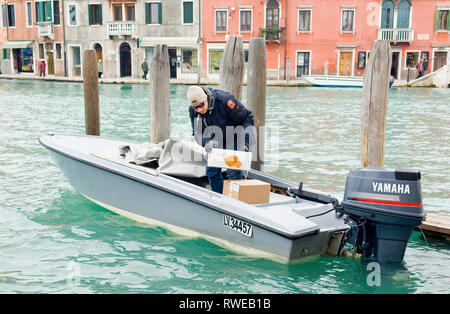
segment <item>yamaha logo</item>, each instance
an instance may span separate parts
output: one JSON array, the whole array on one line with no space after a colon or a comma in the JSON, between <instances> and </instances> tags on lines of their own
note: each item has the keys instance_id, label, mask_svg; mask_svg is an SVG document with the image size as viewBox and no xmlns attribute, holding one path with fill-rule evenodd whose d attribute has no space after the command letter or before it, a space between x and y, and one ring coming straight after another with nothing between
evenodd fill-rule
<instances>
[{"instance_id":1,"label":"yamaha logo","mask_svg":"<svg viewBox=\"0 0 450 314\"><path fill-rule=\"evenodd\" d=\"M376 182L372 182L374 192L388 193L403 194L410 194L410 189L409 184L404 184L388 183Z\"/></svg>"}]
</instances>

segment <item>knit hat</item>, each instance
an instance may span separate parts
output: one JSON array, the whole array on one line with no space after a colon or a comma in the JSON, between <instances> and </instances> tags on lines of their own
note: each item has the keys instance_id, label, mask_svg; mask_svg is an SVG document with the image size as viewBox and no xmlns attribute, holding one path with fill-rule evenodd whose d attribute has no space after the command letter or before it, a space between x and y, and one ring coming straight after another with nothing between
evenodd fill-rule
<instances>
[{"instance_id":1,"label":"knit hat","mask_svg":"<svg viewBox=\"0 0 450 314\"><path fill-rule=\"evenodd\" d=\"M207 95L206 94L201 87L193 85L188 88L187 95L187 99L189 100L190 106L194 106L198 105L203 102L207 99Z\"/></svg>"}]
</instances>

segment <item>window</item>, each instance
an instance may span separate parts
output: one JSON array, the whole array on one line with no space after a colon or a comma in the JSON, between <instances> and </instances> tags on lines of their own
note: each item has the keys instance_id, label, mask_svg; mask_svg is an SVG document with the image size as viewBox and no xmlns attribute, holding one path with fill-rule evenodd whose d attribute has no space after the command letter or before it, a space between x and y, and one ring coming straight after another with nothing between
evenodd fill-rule
<instances>
[{"instance_id":1,"label":"window","mask_svg":"<svg viewBox=\"0 0 450 314\"><path fill-rule=\"evenodd\" d=\"M2 27L5 28L6 28L6 12L5 5L3 4L1 5L2 17Z\"/></svg>"},{"instance_id":2,"label":"window","mask_svg":"<svg viewBox=\"0 0 450 314\"><path fill-rule=\"evenodd\" d=\"M125 4L126 20L129 21L135 21L135 5L133 4Z\"/></svg>"},{"instance_id":3,"label":"window","mask_svg":"<svg viewBox=\"0 0 450 314\"><path fill-rule=\"evenodd\" d=\"M223 50L216 49L213 49L209 50L209 72L212 73L219 73L220 71L220 64L223 54Z\"/></svg>"},{"instance_id":4,"label":"window","mask_svg":"<svg viewBox=\"0 0 450 314\"><path fill-rule=\"evenodd\" d=\"M152 3L146 3L145 9L146 13L145 11L146 24L162 24L162 3L154 2L150 2Z\"/></svg>"},{"instance_id":5,"label":"window","mask_svg":"<svg viewBox=\"0 0 450 314\"><path fill-rule=\"evenodd\" d=\"M407 52L406 55L406 67L409 68L416 68L419 60L419 52Z\"/></svg>"},{"instance_id":6,"label":"window","mask_svg":"<svg viewBox=\"0 0 450 314\"><path fill-rule=\"evenodd\" d=\"M35 3L36 23L41 22L47 22L52 21L52 2L50 1L39 1Z\"/></svg>"},{"instance_id":7,"label":"window","mask_svg":"<svg viewBox=\"0 0 450 314\"><path fill-rule=\"evenodd\" d=\"M38 46L39 50L39 59L44 59L44 44L40 43Z\"/></svg>"},{"instance_id":8,"label":"window","mask_svg":"<svg viewBox=\"0 0 450 314\"><path fill-rule=\"evenodd\" d=\"M410 12L411 5L409 1L407 0L403 0L398 4L397 23L397 28L409 28Z\"/></svg>"},{"instance_id":9,"label":"window","mask_svg":"<svg viewBox=\"0 0 450 314\"><path fill-rule=\"evenodd\" d=\"M448 31L450 30L450 9L438 9L436 13L436 19L435 30L437 31L441 30Z\"/></svg>"},{"instance_id":10,"label":"window","mask_svg":"<svg viewBox=\"0 0 450 314\"><path fill-rule=\"evenodd\" d=\"M11 27L15 27L15 11L14 4L8 4L8 26Z\"/></svg>"},{"instance_id":11,"label":"window","mask_svg":"<svg viewBox=\"0 0 450 314\"><path fill-rule=\"evenodd\" d=\"M102 5L100 4L91 4L93 5L88 5L89 23L89 25L102 25Z\"/></svg>"},{"instance_id":12,"label":"window","mask_svg":"<svg viewBox=\"0 0 450 314\"><path fill-rule=\"evenodd\" d=\"M114 21L121 21L123 20L122 5L123 4L114 4L113 7L113 17Z\"/></svg>"},{"instance_id":13,"label":"window","mask_svg":"<svg viewBox=\"0 0 450 314\"><path fill-rule=\"evenodd\" d=\"M279 28L279 5L277 1L275 0L269 0L267 4L266 13L266 28Z\"/></svg>"},{"instance_id":14,"label":"window","mask_svg":"<svg viewBox=\"0 0 450 314\"><path fill-rule=\"evenodd\" d=\"M354 10L342 10L342 17L341 32L353 32L354 30Z\"/></svg>"},{"instance_id":15,"label":"window","mask_svg":"<svg viewBox=\"0 0 450 314\"><path fill-rule=\"evenodd\" d=\"M240 32L251 32L252 28L252 11L250 10L240 10Z\"/></svg>"},{"instance_id":16,"label":"window","mask_svg":"<svg viewBox=\"0 0 450 314\"><path fill-rule=\"evenodd\" d=\"M182 52L182 57L181 72L184 73L197 73L198 55L197 50L191 49L183 49Z\"/></svg>"},{"instance_id":17,"label":"window","mask_svg":"<svg viewBox=\"0 0 450 314\"><path fill-rule=\"evenodd\" d=\"M3 51L3 59L10 59L10 49L2 49Z\"/></svg>"},{"instance_id":18,"label":"window","mask_svg":"<svg viewBox=\"0 0 450 314\"><path fill-rule=\"evenodd\" d=\"M311 30L311 10L309 9L299 9L299 16L298 31L301 32L310 32Z\"/></svg>"},{"instance_id":19,"label":"window","mask_svg":"<svg viewBox=\"0 0 450 314\"><path fill-rule=\"evenodd\" d=\"M151 62L153 54L153 47L149 47L145 48L145 54L146 58L148 61L149 67L151 64Z\"/></svg>"},{"instance_id":20,"label":"window","mask_svg":"<svg viewBox=\"0 0 450 314\"><path fill-rule=\"evenodd\" d=\"M81 76L81 58L80 47L72 47L73 59L72 75L75 76Z\"/></svg>"},{"instance_id":21,"label":"window","mask_svg":"<svg viewBox=\"0 0 450 314\"><path fill-rule=\"evenodd\" d=\"M60 8L59 1L53 1L53 19L54 25L60 25Z\"/></svg>"},{"instance_id":22,"label":"window","mask_svg":"<svg viewBox=\"0 0 450 314\"><path fill-rule=\"evenodd\" d=\"M309 75L310 54L310 53L311 52L297 52L297 77L301 77L303 75Z\"/></svg>"},{"instance_id":23,"label":"window","mask_svg":"<svg viewBox=\"0 0 450 314\"><path fill-rule=\"evenodd\" d=\"M228 11L226 10L217 10L215 13L215 32L226 32L227 30L227 19Z\"/></svg>"},{"instance_id":24,"label":"window","mask_svg":"<svg viewBox=\"0 0 450 314\"><path fill-rule=\"evenodd\" d=\"M26 25L27 27L31 27L33 26L32 15L32 3L30 2L26 2Z\"/></svg>"},{"instance_id":25,"label":"window","mask_svg":"<svg viewBox=\"0 0 450 314\"><path fill-rule=\"evenodd\" d=\"M364 69L366 66L366 53L365 51L362 51L358 52L358 68L360 69Z\"/></svg>"},{"instance_id":26,"label":"window","mask_svg":"<svg viewBox=\"0 0 450 314\"><path fill-rule=\"evenodd\" d=\"M56 43L55 45L56 55L56 59L62 59L62 50L61 52L62 48L61 43Z\"/></svg>"},{"instance_id":27,"label":"window","mask_svg":"<svg viewBox=\"0 0 450 314\"><path fill-rule=\"evenodd\" d=\"M393 28L394 12L394 2L390 0L382 2L381 22L381 28L385 29L389 29Z\"/></svg>"},{"instance_id":28,"label":"window","mask_svg":"<svg viewBox=\"0 0 450 314\"><path fill-rule=\"evenodd\" d=\"M193 22L193 2L191 1L187 1L183 2L183 23L186 24L192 24Z\"/></svg>"},{"instance_id":29,"label":"window","mask_svg":"<svg viewBox=\"0 0 450 314\"><path fill-rule=\"evenodd\" d=\"M72 26L76 26L77 24L77 20L76 5L70 5L68 6L69 16L69 25Z\"/></svg>"}]
</instances>

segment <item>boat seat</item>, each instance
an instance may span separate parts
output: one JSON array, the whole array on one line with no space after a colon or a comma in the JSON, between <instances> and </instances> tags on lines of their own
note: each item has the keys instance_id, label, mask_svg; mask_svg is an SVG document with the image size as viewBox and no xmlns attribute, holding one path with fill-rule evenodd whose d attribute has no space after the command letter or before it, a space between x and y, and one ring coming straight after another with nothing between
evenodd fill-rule
<instances>
[{"instance_id":1,"label":"boat seat","mask_svg":"<svg viewBox=\"0 0 450 314\"><path fill-rule=\"evenodd\" d=\"M261 207L271 206L275 205L286 204L291 204L296 203L296 202L295 198L294 198L277 193L271 192L270 193L269 203L254 204L254 206Z\"/></svg>"}]
</instances>

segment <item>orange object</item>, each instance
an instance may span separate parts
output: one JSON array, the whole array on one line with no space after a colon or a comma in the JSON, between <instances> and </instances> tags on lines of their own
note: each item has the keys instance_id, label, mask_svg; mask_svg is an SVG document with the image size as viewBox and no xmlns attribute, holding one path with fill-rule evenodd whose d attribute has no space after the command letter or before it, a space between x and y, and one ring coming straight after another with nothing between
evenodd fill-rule
<instances>
[{"instance_id":1,"label":"orange object","mask_svg":"<svg viewBox=\"0 0 450 314\"><path fill-rule=\"evenodd\" d=\"M225 164L230 167L236 168L240 168L242 166L242 162L239 160L238 156L234 155L230 155L225 158Z\"/></svg>"}]
</instances>

